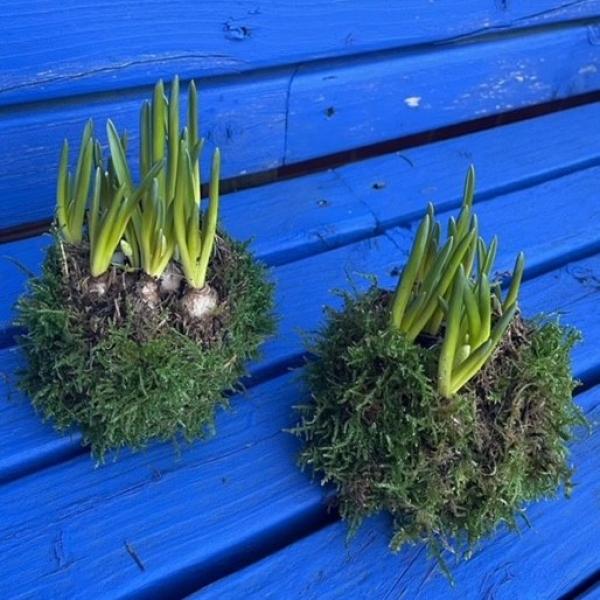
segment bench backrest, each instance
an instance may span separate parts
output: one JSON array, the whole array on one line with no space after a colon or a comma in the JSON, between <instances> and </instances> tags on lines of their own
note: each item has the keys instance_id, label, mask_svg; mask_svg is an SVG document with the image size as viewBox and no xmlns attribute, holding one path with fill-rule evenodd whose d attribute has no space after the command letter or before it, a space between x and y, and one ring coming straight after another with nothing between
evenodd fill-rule
<instances>
[{"instance_id":1,"label":"bench backrest","mask_svg":"<svg viewBox=\"0 0 600 600\"><path fill-rule=\"evenodd\" d=\"M175 72L185 80L195 78L201 92L202 134L224 152L224 177L231 178L262 172L535 105L597 92L600 88L600 0L513 2L506 0L465 0L459 4L450 0L357 0L296 2L291 0L198 2L189 0L108 1L97 5L87 0L30 3L22 0L5 0L2 6L0 56L0 235L49 219L53 211L56 167L63 137L77 147L84 122L92 116L100 133L108 116L130 133L131 147L135 149L139 105L159 76L169 80Z\"/></svg>"}]
</instances>

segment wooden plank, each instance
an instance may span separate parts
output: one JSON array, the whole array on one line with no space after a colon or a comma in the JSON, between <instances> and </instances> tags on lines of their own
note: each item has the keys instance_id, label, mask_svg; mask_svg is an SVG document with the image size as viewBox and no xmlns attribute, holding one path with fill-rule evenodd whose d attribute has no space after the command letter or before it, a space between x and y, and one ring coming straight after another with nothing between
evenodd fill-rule
<instances>
[{"instance_id":1,"label":"wooden plank","mask_svg":"<svg viewBox=\"0 0 600 600\"><path fill-rule=\"evenodd\" d=\"M36 415L28 399L15 389L15 371L22 365L22 358L15 347L9 350L0 350L0 413L2 421L2 427L8 434L0 438L0 485L7 481L53 464L61 462L83 451L81 447L81 435L79 431L74 431L69 434L58 435L50 423L43 423L38 415Z\"/></svg>"},{"instance_id":2,"label":"wooden plank","mask_svg":"<svg viewBox=\"0 0 600 600\"><path fill-rule=\"evenodd\" d=\"M315 139L320 154L334 153L476 118L600 89L600 48L592 34L597 31L591 25L561 31L543 32L472 46L457 46L442 51L403 56L385 57L377 61L356 61L340 66L311 66L299 69L290 87L285 162L290 163L315 157Z\"/></svg>"},{"instance_id":3,"label":"wooden plank","mask_svg":"<svg viewBox=\"0 0 600 600\"><path fill-rule=\"evenodd\" d=\"M176 458L170 445L155 445L142 455L123 454L121 461L93 470L87 455L5 485L0 491L0 549L4 558L0 567L0 595L10 598L26 592L33 598L53 596L75 598L93 595L109 588L114 596L167 595L175 589L181 594L198 587L278 543L293 538L324 517L323 491L295 468L296 440L280 430L295 421L291 407L306 397L295 373L256 387L245 397L233 400L233 414L219 414L219 437L183 450ZM573 355L576 374L600 368L600 327L593 317L597 294L577 274L584 270L592 277L600 276L600 255L562 268L559 280L554 272L524 285L523 301L527 311L566 310L566 321L583 326L587 342ZM554 284L557 303L544 292ZM373 251L372 264L379 253Z\"/></svg>"},{"instance_id":4,"label":"wooden plank","mask_svg":"<svg viewBox=\"0 0 600 600\"><path fill-rule=\"evenodd\" d=\"M255 237L254 249L270 264L280 264L362 237L379 228L400 224L418 215L427 201L433 200L438 207L445 209L459 204L464 174L469 163L474 162L478 170L478 198L483 199L595 164L600 163L600 133L589 127L589 123L600 119L600 102L541 117L351 164L334 170L230 194L223 198L223 216L231 233L241 239ZM49 217L53 204L53 195L34 194L36 185L22 189L29 210L23 212L23 199L13 203L6 198L0 209L6 224ZM26 183L13 175L11 181L17 187ZM10 253L6 246L0 246L0 257ZM505 150L509 139L511 152ZM236 218L237 212L245 217Z\"/></svg>"},{"instance_id":5,"label":"wooden plank","mask_svg":"<svg viewBox=\"0 0 600 600\"><path fill-rule=\"evenodd\" d=\"M507 258L498 267L500 271L512 268L511 259L522 248L528 256L527 274L533 274L599 248L600 238L596 225L600 208L594 200L600 179L600 168L594 167L580 171L493 199L478 201L477 207L484 234L498 233ZM303 243L313 251L337 245L355 237L372 234L378 229L370 211L361 209L360 199L350 192L346 201L341 190L331 197L332 205L321 209L316 203L304 213L286 214L287 204L273 205L274 213L254 210L247 197L243 200L248 209L242 212L238 203L229 205L224 212L224 223L242 240L259 231L265 235L264 242L258 241L258 258L270 260L269 248L278 255L277 233L288 229L288 242L295 241L299 246L287 250L293 255L300 254ZM318 258L283 265L274 272L278 283L278 303L282 308L281 335L267 345L270 355L277 356L276 364L294 359L298 352L298 336L294 334L296 325L286 308L290 298L302 297L307 284L304 272L306 265L318 264L324 271L311 285L311 291L325 298L332 287L343 284L343 274L347 264L364 248L359 244L356 251L345 249L327 255L322 261ZM0 277L6 282L0 309L0 345L10 344L14 331L9 324L12 318L12 306L23 287L27 274L10 261L4 260L0 262ZM0 255L11 257L31 271L38 272L44 239L38 238L33 241L12 242L1 247ZM413 215L412 230L415 226L414 215L423 211L422 201L418 196L422 181L415 180L416 187L407 186L407 204L394 207L400 212L397 219L386 215L385 222L404 221L403 212ZM412 231L403 226L388 233L401 250L395 252L393 245L388 251L390 269L402 263L404 251L412 243ZM310 328L318 322L320 310L316 305L305 325ZM370 272L367 261L361 265L362 272ZM270 369L275 366L263 362L261 369ZM315 248L314 239L320 239L321 243ZM328 215L319 223L320 213ZM305 196L310 207L313 198ZM533 231L540 232L534 237L530 236ZM306 189L301 182L299 190ZM449 203L442 198L441 205ZM247 221L245 214L252 215Z\"/></svg>"},{"instance_id":6,"label":"wooden plank","mask_svg":"<svg viewBox=\"0 0 600 600\"><path fill-rule=\"evenodd\" d=\"M447 209L459 205L462 195L464 177L469 164L475 164L477 171L476 202L545 181L581 168L599 164L600 131L589 127L590 122L600 121L600 102L588 105L436 143L402 151L348 165L336 170L346 187L366 204L373 213L380 228L401 224L420 215L425 204L431 200L440 209Z\"/></svg>"},{"instance_id":7,"label":"wooden plank","mask_svg":"<svg viewBox=\"0 0 600 600\"><path fill-rule=\"evenodd\" d=\"M0 49L0 62L4 67L0 76L0 105L12 104L150 84L160 77L170 78L175 71L185 77L232 76L249 71L320 59L416 45L447 43L459 38L493 32L595 17L600 14L600 3L596 0L569 2L565 0L539 0L532 6L476 0L463 1L460 12L449 3L424 0L406 0L398 7L383 0L374 0L367 4L358 0L349 0L326 3L310 0L290 3L283 0L227 0L217 3L200 3L184 0L169 3L168 9L161 0L119 2L111 0L93 6L85 0L74 0L66 6L48 1L32 4L23 0L6 0L3 4L3 33L6 43Z\"/></svg>"},{"instance_id":8,"label":"wooden plank","mask_svg":"<svg viewBox=\"0 0 600 600\"><path fill-rule=\"evenodd\" d=\"M589 42L596 39L587 28L580 26L557 32L548 32L478 44L457 45L452 49L381 57L377 54L364 60L311 70L293 69L230 82L216 81L202 88L202 128L210 147L217 143L223 149L223 172L226 177L278 167L285 162L302 160L471 119L516 108L598 89L600 82L600 46ZM102 131L106 117L112 117L120 127L136 132L139 104L148 91L133 90L118 96L86 98L85 103L32 107L6 114L0 123L0 194L3 200L0 212L2 229L47 218L54 204L56 165L63 136L77 148L84 121L92 116ZM422 97L414 108L407 99ZM131 135L131 147L136 148L136 136ZM326 116L332 105L335 111L331 117Z\"/></svg>"},{"instance_id":9,"label":"wooden plank","mask_svg":"<svg viewBox=\"0 0 600 600\"><path fill-rule=\"evenodd\" d=\"M47 218L53 209L55 194L56 170L63 139L68 139L72 147L78 149L83 128L88 118L94 118L100 139L105 140L105 121L110 117L121 130L128 130L133 166L137 165L138 125L140 103L149 96L148 90L135 90L121 95L86 100L80 104L67 103L50 107L40 107L5 115L0 121L0 137L5 142L0 149L0 192L4 198L1 211L3 228ZM286 81L284 76L243 82L202 87L200 91L200 100L202 104L202 134L207 137L206 160L211 155L213 146L217 143L223 150L223 175L228 177L255 170L271 169L280 166L284 148L286 102Z\"/></svg>"},{"instance_id":10,"label":"wooden plank","mask_svg":"<svg viewBox=\"0 0 600 600\"><path fill-rule=\"evenodd\" d=\"M235 574L201 590L189 599L234 598L301 598L305 600L353 597L429 599L433 598L466 599L559 598L600 568L600 543L597 533L600 523L600 509L597 499L597 474L600 467L600 432L596 426L592 434L573 444L573 460L577 466L576 487L572 498L533 504L528 511L533 526L517 535L501 531L468 562L452 570L457 582L454 588L436 571L421 545L406 549L394 556L388 549L390 522L383 516L370 519L349 544L346 539L347 529L341 522L330 526ZM600 417L600 387L596 387L577 398L596 423ZM598 598L597 590L585 598Z\"/></svg>"},{"instance_id":11,"label":"wooden plank","mask_svg":"<svg viewBox=\"0 0 600 600\"><path fill-rule=\"evenodd\" d=\"M600 119L600 102L541 117L351 164L334 170L230 194L224 197L223 210L232 234L243 237L257 236L255 247L271 264L280 264L338 244L341 231L361 237L373 229L373 221L360 213L361 205L375 213L379 226L398 224L419 214L426 202L433 199L443 209L458 204L464 175L469 162L476 163L478 171L478 198L485 198L600 162L600 132L590 131L589 123ZM36 186L22 188L29 210L23 211L23 198L16 202L5 201L0 209L6 225L49 217L54 203L53 194L35 194ZM13 186L26 185L18 177L12 176ZM357 227L356 218L364 220L364 227ZM234 219L237 211L244 214L244 219ZM510 141L511 152L506 152L506 139Z\"/></svg>"}]
</instances>

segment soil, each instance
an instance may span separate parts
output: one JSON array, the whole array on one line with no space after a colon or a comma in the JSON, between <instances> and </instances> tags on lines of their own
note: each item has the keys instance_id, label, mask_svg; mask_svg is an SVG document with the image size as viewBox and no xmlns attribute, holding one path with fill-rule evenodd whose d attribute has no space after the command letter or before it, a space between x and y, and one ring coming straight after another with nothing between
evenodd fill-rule
<instances>
[{"instance_id":1,"label":"soil","mask_svg":"<svg viewBox=\"0 0 600 600\"><path fill-rule=\"evenodd\" d=\"M170 327L174 327L182 333L202 345L211 346L221 340L230 318L230 309L224 274L235 258L230 244L224 238L216 237L215 254L211 262L211 270L207 284L217 293L218 303L215 311L201 319L190 319L181 306L181 300L186 290L185 284L176 289L166 290L156 281L159 304L154 306L146 300L139 291L153 284L150 277L141 271L129 269L125 266L114 266L105 274L98 279L92 278L89 272L89 249L85 246L63 245L62 266L64 289L64 301L73 307L84 323L92 344L103 338L108 328L127 324L131 329L131 338L139 342L154 338Z\"/></svg>"}]
</instances>

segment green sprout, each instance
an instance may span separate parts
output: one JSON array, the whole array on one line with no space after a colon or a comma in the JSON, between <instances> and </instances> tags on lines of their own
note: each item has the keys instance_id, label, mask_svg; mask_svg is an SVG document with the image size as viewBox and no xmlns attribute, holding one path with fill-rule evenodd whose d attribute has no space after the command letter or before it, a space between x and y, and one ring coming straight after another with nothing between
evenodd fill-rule
<instances>
[{"instance_id":1,"label":"green sprout","mask_svg":"<svg viewBox=\"0 0 600 600\"><path fill-rule=\"evenodd\" d=\"M209 206L201 227L199 220L199 197L195 197L194 190L194 171L193 160L190 156L186 140L182 139L180 145L179 164L180 170L175 197L175 231L179 252L179 256L185 277L190 287L196 289L202 289L206 283L208 264L214 248L219 206L220 150L216 149L213 156L209 194Z\"/></svg>"},{"instance_id":2,"label":"green sprout","mask_svg":"<svg viewBox=\"0 0 600 600\"><path fill-rule=\"evenodd\" d=\"M127 254L132 255L129 243L123 240L123 236L133 214L138 206L141 197L162 170L162 163L156 162L136 189L133 185L122 140L118 135L113 123L109 120L107 124L107 132L111 154L111 161L116 177L108 171L103 173L101 166L96 166L92 202L88 212L88 231L90 246L90 272L93 277L98 277L104 274L112 263L114 254L121 244ZM115 187L115 180L120 184Z\"/></svg>"},{"instance_id":3,"label":"green sprout","mask_svg":"<svg viewBox=\"0 0 600 600\"><path fill-rule=\"evenodd\" d=\"M57 201L56 216L58 227L65 241L72 244L81 244L83 237L83 226L93 168L94 149L93 130L93 123L89 119L84 129L74 178L68 169L69 155L69 144L65 138L61 154L57 184Z\"/></svg>"},{"instance_id":4,"label":"green sprout","mask_svg":"<svg viewBox=\"0 0 600 600\"><path fill-rule=\"evenodd\" d=\"M438 336L444 324L444 330L438 369L438 390L445 397L452 396L481 370L491 356L507 330L517 310L517 299L524 268L524 257L522 253L517 257L511 286L504 301L500 301L499 283L490 284L490 276L497 252L498 242L495 237L488 247L478 233L478 220L472 209L475 184L475 170L471 165L467 175L461 210L457 220L449 219L446 242L440 246L440 227L431 204L417 231L409 258L394 294L391 311L391 327L403 333L408 340L414 341L423 334ZM477 272L473 272L477 258Z\"/></svg>"},{"instance_id":5,"label":"green sprout","mask_svg":"<svg viewBox=\"0 0 600 600\"><path fill-rule=\"evenodd\" d=\"M206 238L207 245L204 259L199 253L206 247L194 241L194 236L200 236L200 156L204 141L198 138L198 104L195 83L191 82L188 89L188 125L180 132L180 89L179 78L175 77L167 100L162 79L155 86L152 100L143 103L140 115L140 140L139 159L141 176L145 178L157 163L165 163L165 169L161 170L152 185L143 191L140 204L135 207L125 233L125 243L122 248L134 266L140 268L152 278L159 279L177 251L189 284L193 287L203 287L212 246L208 241L213 240L216 226L216 213L210 208L208 212L208 221L213 224L213 235ZM131 175L124 155L118 143L118 137L114 131L111 137L115 150L111 144L111 154L117 156L119 165L115 164L118 183L132 189ZM177 234L177 223L185 223L188 239L183 238Z\"/></svg>"},{"instance_id":6,"label":"green sprout","mask_svg":"<svg viewBox=\"0 0 600 600\"><path fill-rule=\"evenodd\" d=\"M143 103L140 113L140 142L139 149L140 185L136 184L127 157L127 136L120 133L110 119L106 127L110 158L105 163L100 142L95 139L91 120L85 127L74 180L68 170L69 147L65 141L60 162L57 190L57 223L63 239L72 244L80 244L88 236L90 255L90 274L97 279L114 264L126 263L129 270L140 271L146 275L138 289L142 298L147 304L156 306L160 300L159 289L167 293L178 289L183 276L187 283L187 290L182 300L184 308L191 316L199 317L216 306L217 294L207 285L208 269L215 246L219 206L220 151L215 149L212 164L208 208L203 215L201 204L200 158L204 144L199 134L197 90L193 81L189 83L187 125L180 130L180 78L174 77L168 99L162 79L155 85L152 99ZM91 202L88 197L91 179L94 187ZM87 209L87 232L84 226ZM105 288L98 283L98 290Z\"/></svg>"}]
</instances>

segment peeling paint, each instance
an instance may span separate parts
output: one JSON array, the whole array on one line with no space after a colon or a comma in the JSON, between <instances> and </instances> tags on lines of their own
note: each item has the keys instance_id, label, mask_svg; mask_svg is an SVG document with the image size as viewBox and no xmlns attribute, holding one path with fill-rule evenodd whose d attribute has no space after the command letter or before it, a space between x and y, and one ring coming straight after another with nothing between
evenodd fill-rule
<instances>
[{"instance_id":1,"label":"peeling paint","mask_svg":"<svg viewBox=\"0 0 600 600\"><path fill-rule=\"evenodd\" d=\"M228 21L224 23L223 28L225 38L234 41L242 41L248 38L250 38L252 33L250 28L246 26L242 25L235 25Z\"/></svg>"},{"instance_id":2,"label":"peeling paint","mask_svg":"<svg viewBox=\"0 0 600 600\"><path fill-rule=\"evenodd\" d=\"M422 98L418 96L411 96L413 97L408 97L404 99L405 104L409 107L412 108L418 108L421 102Z\"/></svg>"}]
</instances>

